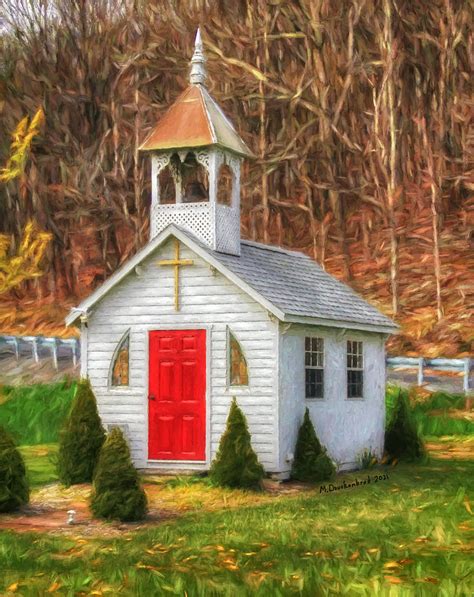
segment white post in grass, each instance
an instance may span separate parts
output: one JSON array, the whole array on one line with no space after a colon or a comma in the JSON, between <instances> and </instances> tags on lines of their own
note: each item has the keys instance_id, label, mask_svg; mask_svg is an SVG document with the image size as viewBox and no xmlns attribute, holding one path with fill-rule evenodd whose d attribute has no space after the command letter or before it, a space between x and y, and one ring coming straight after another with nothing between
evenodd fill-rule
<instances>
[{"instance_id":1,"label":"white post in grass","mask_svg":"<svg viewBox=\"0 0 474 597\"><path fill-rule=\"evenodd\" d=\"M52 350L53 365L56 371L58 370L58 362L57 347L57 343L56 339L53 339L51 348Z\"/></svg>"},{"instance_id":2,"label":"white post in grass","mask_svg":"<svg viewBox=\"0 0 474 597\"><path fill-rule=\"evenodd\" d=\"M417 385L420 386L423 384L423 361L424 361L423 357L420 357L418 360L418 374Z\"/></svg>"},{"instance_id":3,"label":"white post in grass","mask_svg":"<svg viewBox=\"0 0 474 597\"><path fill-rule=\"evenodd\" d=\"M39 358L38 351L37 341L36 337L33 337L32 340L32 350L35 363L37 363L39 362Z\"/></svg>"},{"instance_id":4,"label":"white post in grass","mask_svg":"<svg viewBox=\"0 0 474 597\"><path fill-rule=\"evenodd\" d=\"M473 400L473 394L470 393L469 383L470 367L471 361L469 357L464 359L464 367L463 384L463 388L465 396L465 407L467 411L471 411Z\"/></svg>"}]
</instances>

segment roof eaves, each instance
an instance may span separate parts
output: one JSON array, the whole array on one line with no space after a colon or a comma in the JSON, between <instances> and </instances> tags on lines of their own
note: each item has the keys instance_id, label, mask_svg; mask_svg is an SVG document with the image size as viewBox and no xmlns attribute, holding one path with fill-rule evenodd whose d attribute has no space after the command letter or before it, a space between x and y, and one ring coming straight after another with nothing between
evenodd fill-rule
<instances>
[{"instance_id":1,"label":"roof eaves","mask_svg":"<svg viewBox=\"0 0 474 597\"><path fill-rule=\"evenodd\" d=\"M318 325L330 327L344 328L370 332L396 334L401 327L394 323L390 324L373 324L368 322L364 323L360 323L352 321L346 321L339 319L331 319L307 316L294 315L286 313L283 320L286 323L297 323L311 325Z\"/></svg>"},{"instance_id":2,"label":"roof eaves","mask_svg":"<svg viewBox=\"0 0 474 597\"><path fill-rule=\"evenodd\" d=\"M158 235L140 251L127 262L87 298L76 307L72 309L65 321L68 326L74 323L81 315L86 314L89 309L99 301L138 265L156 249L172 235L185 244L199 256L240 288L277 318L283 321L285 313L275 305L269 301L239 276L235 274L216 258L205 248L192 239L189 235L174 224L170 224Z\"/></svg>"}]
</instances>

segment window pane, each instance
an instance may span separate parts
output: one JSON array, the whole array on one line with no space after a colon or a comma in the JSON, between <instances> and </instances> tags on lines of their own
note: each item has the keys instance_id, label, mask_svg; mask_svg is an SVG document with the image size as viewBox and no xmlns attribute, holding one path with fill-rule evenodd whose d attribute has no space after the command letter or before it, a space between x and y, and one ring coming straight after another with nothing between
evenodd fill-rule
<instances>
[{"instance_id":1,"label":"window pane","mask_svg":"<svg viewBox=\"0 0 474 597\"><path fill-rule=\"evenodd\" d=\"M323 369L306 369L305 375L306 375L305 385L306 387L306 398L323 398L324 392L323 373Z\"/></svg>"},{"instance_id":2,"label":"window pane","mask_svg":"<svg viewBox=\"0 0 474 597\"><path fill-rule=\"evenodd\" d=\"M120 342L114 354L114 358L112 366L111 379L111 386L129 386L129 334L127 334Z\"/></svg>"},{"instance_id":3,"label":"window pane","mask_svg":"<svg viewBox=\"0 0 474 597\"><path fill-rule=\"evenodd\" d=\"M248 373L247 364L240 345L233 335L229 333L230 349L230 361L229 382L231 386L241 386L239 385L248 386Z\"/></svg>"},{"instance_id":4,"label":"window pane","mask_svg":"<svg viewBox=\"0 0 474 597\"><path fill-rule=\"evenodd\" d=\"M350 370L347 372L348 390L348 398L358 398L363 396L363 372L355 370Z\"/></svg>"}]
</instances>

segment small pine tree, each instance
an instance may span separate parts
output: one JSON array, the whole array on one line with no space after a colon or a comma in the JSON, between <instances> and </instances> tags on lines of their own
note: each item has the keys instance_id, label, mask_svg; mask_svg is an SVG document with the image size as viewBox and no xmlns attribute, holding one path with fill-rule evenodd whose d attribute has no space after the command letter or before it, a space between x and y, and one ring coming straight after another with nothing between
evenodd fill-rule
<instances>
[{"instance_id":1,"label":"small pine tree","mask_svg":"<svg viewBox=\"0 0 474 597\"><path fill-rule=\"evenodd\" d=\"M392 417L387 427L385 435L385 449L389 455L395 458L411 461L421 458L425 453L424 445L414 422L406 394L399 390Z\"/></svg>"},{"instance_id":2,"label":"small pine tree","mask_svg":"<svg viewBox=\"0 0 474 597\"><path fill-rule=\"evenodd\" d=\"M119 428L113 428L106 440L101 450L94 478L93 489L91 496L91 509L95 516L107 519L114 519L122 521L132 521L144 519L147 511L147 499L137 472L132 463L128 446L122 432Z\"/></svg>"},{"instance_id":3,"label":"small pine tree","mask_svg":"<svg viewBox=\"0 0 474 597\"><path fill-rule=\"evenodd\" d=\"M60 435L58 459L58 475L61 481L67 486L74 484L91 482L101 447L105 439L105 432L98 413L96 401L89 380L82 380L78 385L69 416Z\"/></svg>"},{"instance_id":4,"label":"small pine tree","mask_svg":"<svg viewBox=\"0 0 474 597\"><path fill-rule=\"evenodd\" d=\"M294 479L305 482L317 482L330 479L335 473L335 466L321 445L318 439L312 422L310 417L308 408L306 408L304 418L298 434L291 476Z\"/></svg>"},{"instance_id":5,"label":"small pine tree","mask_svg":"<svg viewBox=\"0 0 474 597\"><path fill-rule=\"evenodd\" d=\"M10 512L29 502L29 489L24 461L13 440L4 428L0 425L0 512Z\"/></svg>"},{"instance_id":6,"label":"small pine tree","mask_svg":"<svg viewBox=\"0 0 474 597\"><path fill-rule=\"evenodd\" d=\"M264 470L251 446L251 438L245 416L234 398L231 404L225 431L221 438L216 457L211 466L210 473L211 480L217 484L225 487L238 488L259 489L264 475Z\"/></svg>"}]
</instances>

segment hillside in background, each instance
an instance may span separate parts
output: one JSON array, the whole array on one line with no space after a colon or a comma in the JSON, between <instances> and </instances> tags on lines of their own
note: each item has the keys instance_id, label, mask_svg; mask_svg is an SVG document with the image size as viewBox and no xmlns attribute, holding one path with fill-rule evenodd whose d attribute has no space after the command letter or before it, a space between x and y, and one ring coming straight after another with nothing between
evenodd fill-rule
<instances>
[{"instance_id":1,"label":"hillside in background","mask_svg":"<svg viewBox=\"0 0 474 597\"><path fill-rule=\"evenodd\" d=\"M242 237L304 251L400 323L403 333L390 341L391 353L458 356L470 353L474 336L474 293L472 128L472 14L467 3L460 0L380 0L333 2L329 0L208 2L204 0L90 1L0 0L6 24L0 32L0 165L8 158L10 135L21 118L43 105L46 121L21 178L0 186L0 232L9 233L18 242L26 222L32 218L54 237L47 255L47 272L41 279L23 284L0 299L0 333L72 335L61 323L68 308L86 296L147 241L150 192L149 163L137 150L145 135L186 85L195 29L200 23L208 59L209 89L258 158L243 170L242 209Z\"/></svg>"}]
</instances>

